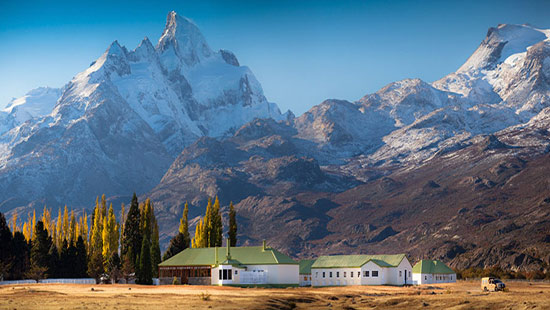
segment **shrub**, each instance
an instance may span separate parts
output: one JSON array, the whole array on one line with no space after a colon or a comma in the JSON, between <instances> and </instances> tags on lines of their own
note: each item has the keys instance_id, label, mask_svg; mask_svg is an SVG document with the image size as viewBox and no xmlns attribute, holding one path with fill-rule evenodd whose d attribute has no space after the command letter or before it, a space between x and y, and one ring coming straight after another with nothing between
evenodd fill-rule
<instances>
[{"instance_id":1,"label":"shrub","mask_svg":"<svg viewBox=\"0 0 550 310\"><path fill-rule=\"evenodd\" d=\"M173 277L172 285L179 285L180 283L179 279L177 278L179 277Z\"/></svg>"},{"instance_id":2,"label":"shrub","mask_svg":"<svg viewBox=\"0 0 550 310\"><path fill-rule=\"evenodd\" d=\"M206 292L201 292L203 293L199 294L199 298L204 301L209 301L211 296L210 294Z\"/></svg>"}]
</instances>

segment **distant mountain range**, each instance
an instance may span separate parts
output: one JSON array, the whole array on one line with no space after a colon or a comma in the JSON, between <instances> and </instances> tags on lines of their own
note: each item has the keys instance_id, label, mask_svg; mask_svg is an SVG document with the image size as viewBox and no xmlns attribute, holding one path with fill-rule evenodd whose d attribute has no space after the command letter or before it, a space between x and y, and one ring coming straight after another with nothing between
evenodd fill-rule
<instances>
[{"instance_id":1,"label":"distant mountain range","mask_svg":"<svg viewBox=\"0 0 550 310\"><path fill-rule=\"evenodd\" d=\"M194 23L172 11L156 47L146 38L131 52L114 41L103 55L61 89L40 88L12 101L0 115L0 211L8 213L65 204L76 207L90 207L98 194L106 193L113 201L125 201L134 190L154 200L164 244L176 232L185 200L191 204L190 213L196 223L209 196L219 195L222 205L234 201L239 218L239 243L256 244L263 239L293 256L306 257L330 253L408 252L413 258L440 258L457 267L501 265L506 268L535 269L550 265L550 188L547 177L550 162L550 31L526 25L501 25L490 29L475 53L455 72L431 84L414 78L390 84L354 102L328 99L297 118L289 111L284 114L265 98L260 84L248 68L240 65L235 55L226 50L212 51Z\"/></svg>"}]
</instances>

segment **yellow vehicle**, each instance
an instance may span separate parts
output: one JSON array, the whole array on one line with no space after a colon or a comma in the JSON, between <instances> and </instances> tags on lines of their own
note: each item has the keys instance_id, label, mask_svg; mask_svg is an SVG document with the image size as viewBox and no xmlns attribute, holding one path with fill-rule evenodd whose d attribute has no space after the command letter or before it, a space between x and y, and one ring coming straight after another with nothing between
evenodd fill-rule
<instances>
[{"instance_id":1,"label":"yellow vehicle","mask_svg":"<svg viewBox=\"0 0 550 310\"><path fill-rule=\"evenodd\" d=\"M481 287L483 291L500 291L504 290L505 286L505 284L499 279L491 277L483 277L481 281Z\"/></svg>"}]
</instances>

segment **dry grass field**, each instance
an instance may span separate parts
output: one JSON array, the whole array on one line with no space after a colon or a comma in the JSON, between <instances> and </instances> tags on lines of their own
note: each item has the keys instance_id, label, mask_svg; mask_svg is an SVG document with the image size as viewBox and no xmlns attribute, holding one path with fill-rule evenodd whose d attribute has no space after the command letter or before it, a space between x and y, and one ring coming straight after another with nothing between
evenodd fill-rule
<instances>
[{"instance_id":1,"label":"dry grass field","mask_svg":"<svg viewBox=\"0 0 550 310\"><path fill-rule=\"evenodd\" d=\"M508 292L485 293L480 291L478 282L461 282L454 284L430 285L411 287L363 286L320 288L299 288L277 289L216 287L204 286L162 286L110 285L42 284L0 286L0 309L38 309L42 310L55 309L242 309L550 309L550 283L540 283L512 282L506 284L510 287Z\"/></svg>"}]
</instances>

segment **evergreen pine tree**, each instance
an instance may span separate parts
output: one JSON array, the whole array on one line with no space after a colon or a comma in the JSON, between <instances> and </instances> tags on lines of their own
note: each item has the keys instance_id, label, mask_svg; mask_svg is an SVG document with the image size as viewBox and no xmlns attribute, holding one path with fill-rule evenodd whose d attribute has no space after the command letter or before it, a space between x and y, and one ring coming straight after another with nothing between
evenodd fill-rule
<instances>
[{"instance_id":1,"label":"evergreen pine tree","mask_svg":"<svg viewBox=\"0 0 550 310\"><path fill-rule=\"evenodd\" d=\"M75 277L81 278L83 277L87 277L87 252L86 247L83 236L79 236L76 243L75 248L76 249L75 258L74 269Z\"/></svg>"},{"instance_id":2,"label":"evergreen pine tree","mask_svg":"<svg viewBox=\"0 0 550 310\"><path fill-rule=\"evenodd\" d=\"M152 229L151 236L151 259L152 273L153 277L158 277L158 266L161 262L161 256L159 240L159 229L157 221L155 216L153 203L151 203L151 225Z\"/></svg>"},{"instance_id":3,"label":"evergreen pine tree","mask_svg":"<svg viewBox=\"0 0 550 310\"><path fill-rule=\"evenodd\" d=\"M77 268L78 256L78 251L76 247L76 241L77 243L76 239L74 243L69 243L67 251L67 262L68 264L67 273L66 277L71 278L76 278L80 277L79 272L80 274L80 270Z\"/></svg>"},{"instance_id":4,"label":"evergreen pine tree","mask_svg":"<svg viewBox=\"0 0 550 310\"><path fill-rule=\"evenodd\" d=\"M189 243L186 243L185 240L184 234L178 232L170 241L169 245L167 249L162 258L163 261L168 259L189 247Z\"/></svg>"},{"instance_id":5,"label":"evergreen pine tree","mask_svg":"<svg viewBox=\"0 0 550 310\"><path fill-rule=\"evenodd\" d=\"M7 223L3 213L0 213L0 279L7 278L10 271L12 267L13 261L13 237L9 227Z\"/></svg>"},{"instance_id":6,"label":"evergreen pine tree","mask_svg":"<svg viewBox=\"0 0 550 310\"><path fill-rule=\"evenodd\" d=\"M14 259L11 268L10 274L10 278L15 279L23 279L26 272L30 267L30 248L29 244L26 240L22 232L16 231L13 236L13 251L12 251Z\"/></svg>"},{"instance_id":7,"label":"evergreen pine tree","mask_svg":"<svg viewBox=\"0 0 550 310\"><path fill-rule=\"evenodd\" d=\"M63 240L61 251L60 249L59 254L59 276L63 278L68 278L71 270L69 254L68 247L68 243L67 239Z\"/></svg>"},{"instance_id":8,"label":"evergreen pine tree","mask_svg":"<svg viewBox=\"0 0 550 310\"><path fill-rule=\"evenodd\" d=\"M229 238L230 246L235 247L237 243L237 227L236 212L235 210L232 202L230 202L229 219L229 225L228 234Z\"/></svg>"},{"instance_id":9,"label":"evergreen pine tree","mask_svg":"<svg viewBox=\"0 0 550 310\"><path fill-rule=\"evenodd\" d=\"M180 224L178 233L171 239L168 247L166 251L163 256L162 260L166 260L184 250L190 247L190 240L188 220L188 203L186 202L184 206L183 214L180 220Z\"/></svg>"},{"instance_id":10,"label":"evergreen pine tree","mask_svg":"<svg viewBox=\"0 0 550 310\"><path fill-rule=\"evenodd\" d=\"M126 255L130 255L130 261L132 265L132 269L135 269L137 261L136 259L139 253L136 253L136 248L137 250L141 249L142 241L142 233L140 227L140 218L139 205L137 197L134 192L132 200L124 226L124 233L122 239L122 260L124 263ZM132 251L129 251L131 247Z\"/></svg>"},{"instance_id":11,"label":"evergreen pine tree","mask_svg":"<svg viewBox=\"0 0 550 310\"><path fill-rule=\"evenodd\" d=\"M141 249L139 257L139 265L136 271L137 280L139 284L152 284L152 265L151 252L152 216L152 212L151 205L149 200L147 200L143 208L143 213L140 217L143 219L142 230L142 242Z\"/></svg>"},{"instance_id":12,"label":"evergreen pine tree","mask_svg":"<svg viewBox=\"0 0 550 310\"><path fill-rule=\"evenodd\" d=\"M143 238L140 256L139 257L139 274L137 274L138 279L137 283L151 285L152 283L152 275L151 256L150 249L151 245L148 238Z\"/></svg>"},{"instance_id":13,"label":"evergreen pine tree","mask_svg":"<svg viewBox=\"0 0 550 310\"><path fill-rule=\"evenodd\" d=\"M48 267L49 259L48 254L51 244L51 240L48 236L48 232L44 228L43 221L38 221L34 227L32 243L31 251L30 256L31 267L34 266L42 268L46 268L46 273Z\"/></svg>"},{"instance_id":14,"label":"evergreen pine tree","mask_svg":"<svg viewBox=\"0 0 550 310\"><path fill-rule=\"evenodd\" d=\"M62 266L60 263L60 258L59 253L57 249L57 246L52 242L48 252L48 277L55 278L62 277L60 270Z\"/></svg>"}]
</instances>

